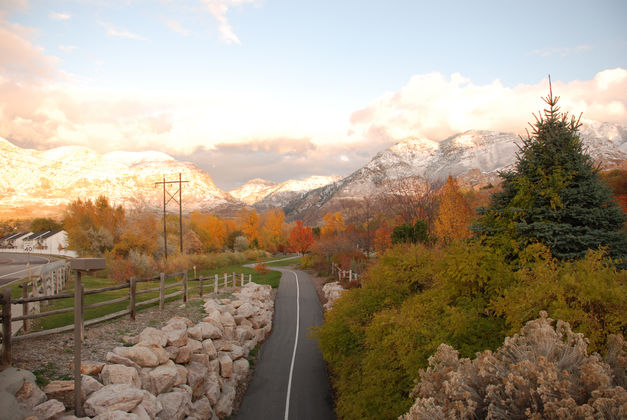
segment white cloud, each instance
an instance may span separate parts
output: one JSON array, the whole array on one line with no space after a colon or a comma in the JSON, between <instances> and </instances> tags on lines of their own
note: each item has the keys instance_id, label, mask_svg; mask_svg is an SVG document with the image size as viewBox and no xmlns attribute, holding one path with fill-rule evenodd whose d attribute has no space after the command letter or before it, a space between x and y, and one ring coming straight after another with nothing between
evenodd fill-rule
<instances>
[{"instance_id":1,"label":"white cloud","mask_svg":"<svg viewBox=\"0 0 627 420\"><path fill-rule=\"evenodd\" d=\"M106 29L108 35L112 37L129 39L145 41L149 39L139 34L134 33L122 28L115 27L109 24L104 22L100 22L101 26Z\"/></svg>"},{"instance_id":2,"label":"white cloud","mask_svg":"<svg viewBox=\"0 0 627 420\"><path fill-rule=\"evenodd\" d=\"M593 49L593 46L589 44L584 44L574 47L547 47L539 49L533 50L532 53L543 57L547 57L557 55L564 57L577 53L579 53Z\"/></svg>"},{"instance_id":3,"label":"white cloud","mask_svg":"<svg viewBox=\"0 0 627 420\"><path fill-rule=\"evenodd\" d=\"M67 13L55 12L51 12L49 15L50 18L54 20L69 20L71 17L71 15Z\"/></svg>"},{"instance_id":4,"label":"white cloud","mask_svg":"<svg viewBox=\"0 0 627 420\"><path fill-rule=\"evenodd\" d=\"M0 17L0 73L0 136L24 146L44 149L64 145L84 145L103 152L114 150L160 150L180 157L197 155L199 149L206 150L207 163L218 157L226 162L219 170L230 168L233 177L243 170L235 164L235 157L248 156L246 175L272 170L288 174L306 171L324 173L346 173L366 162L374 153L407 136L422 136L439 140L458 132L474 129L500 130L521 133L532 119L531 114L544 108L541 98L549 92L546 79L530 85L506 86L497 80L487 84L478 84L458 74L448 76L437 73L417 75L398 91L384 94L350 116L329 105L322 107L312 103L295 104L282 102L271 93L206 91L200 87L192 92L150 90L122 91L99 89L89 85L87 81L77 82L57 69L57 58L47 56L29 40L34 34L32 29L7 22ZM599 72L590 80L562 83L554 76L553 91L560 96L562 109L578 114L583 111L584 118L627 124L627 70L619 68ZM275 162L288 162L289 171Z\"/></svg>"},{"instance_id":5,"label":"white cloud","mask_svg":"<svg viewBox=\"0 0 627 420\"><path fill-rule=\"evenodd\" d=\"M457 73L448 77L439 73L413 76L407 84L397 92L386 93L362 109L353 113L350 120L350 138L364 138L372 141L387 142L410 136L422 136L436 140L441 140L453 134L471 129L499 130L520 133L527 127L527 122L533 121L532 113L542 110L546 104L540 99L548 94L548 80L544 79L533 85L522 84L514 87L504 86L498 79L489 84L479 85ZM553 92L561 97L560 103L561 109L578 115L582 111L585 119L627 124L627 70L618 68L599 72L592 80L567 82L553 81Z\"/></svg>"},{"instance_id":6,"label":"white cloud","mask_svg":"<svg viewBox=\"0 0 627 420\"><path fill-rule=\"evenodd\" d=\"M203 0L204 3L209 11L219 23L219 31L223 41L228 44L241 44L241 42L233 30L226 17L226 15L230 7L242 5L248 3L255 3L255 0Z\"/></svg>"},{"instance_id":7,"label":"white cloud","mask_svg":"<svg viewBox=\"0 0 627 420\"><path fill-rule=\"evenodd\" d=\"M172 20L168 20L165 22L167 27L171 29L171 30L184 36L190 35L190 31L182 26L179 21Z\"/></svg>"},{"instance_id":8,"label":"white cloud","mask_svg":"<svg viewBox=\"0 0 627 420\"><path fill-rule=\"evenodd\" d=\"M67 53L70 53L78 49L78 47L74 45L59 45L58 48L60 50Z\"/></svg>"}]
</instances>

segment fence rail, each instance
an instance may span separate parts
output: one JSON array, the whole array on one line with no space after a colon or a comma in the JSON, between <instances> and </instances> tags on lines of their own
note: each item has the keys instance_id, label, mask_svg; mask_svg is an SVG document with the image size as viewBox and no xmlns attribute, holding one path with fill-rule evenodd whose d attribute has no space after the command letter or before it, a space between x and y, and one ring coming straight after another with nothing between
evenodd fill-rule
<instances>
[{"instance_id":1,"label":"fence rail","mask_svg":"<svg viewBox=\"0 0 627 420\"><path fill-rule=\"evenodd\" d=\"M354 281L360 282L359 281L359 274L356 272L351 271L353 270L344 270L336 264L332 263L331 271L334 276L337 272L338 281L348 280L349 282Z\"/></svg>"},{"instance_id":2,"label":"fence rail","mask_svg":"<svg viewBox=\"0 0 627 420\"><path fill-rule=\"evenodd\" d=\"M198 290L201 298L204 292L203 284L213 286L213 292L217 293L220 288L228 287L230 283L233 287L242 286L246 283L245 274L236 275L236 273L189 279L186 271L172 274L161 273L160 275L142 279L132 278L127 282L123 284L95 289L86 290L81 286L77 293L36 294L42 290L38 286L38 280L32 281L32 291L28 292L28 284L23 289L23 297L12 298L10 288L3 288L0 297L0 305L2 305L2 353L0 362L3 366L11 363L11 342L63 332L70 331L80 327L82 338L84 327L125 315L130 315L130 319L135 320L137 308L157 303L162 310L167 299L183 296L183 302L187 302L190 292ZM39 312L40 303L54 300L72 298L84 301L85 296L114 291L123 289L129 289L128 295L88 305L81 304L81 313L79 317L74 316L74 323L69 325L47 330L28 333L28 321L34 319L57 315L75 311L74 307L64 308L43 312ZM85 309L92 309L119 303L129 301L128 308L93 319L83 321ZM25 334L13 336L12 331L12 322L23 321ZM137 283L146 283L159 280L159 287L137 290ZM11 305L25 305L24 315L12 316ZM159 292L159 296L141 301L137 301L137 295ZM37 312L29 313L29 304L37 303ZM180 281L166 285L165 280L181 277ZM166 294L167 289L181 288L179 290ZM248 283L252 282L252 275L248 273ZM44 289L59 292L60 288ZM189 287L189 281L199 285ZM62 283L66 284L67 274ZM28 293L36 295L28 297Z\"/></svg>"}]
</instances>

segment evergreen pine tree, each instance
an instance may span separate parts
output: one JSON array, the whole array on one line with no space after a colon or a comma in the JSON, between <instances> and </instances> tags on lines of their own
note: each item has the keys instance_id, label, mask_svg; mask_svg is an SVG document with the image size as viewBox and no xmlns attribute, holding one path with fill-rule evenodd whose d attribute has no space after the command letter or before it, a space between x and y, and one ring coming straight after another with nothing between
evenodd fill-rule
<instances>
[{"instance_id":1,"label":"evergreen pine tree","mask_svg":"<svg viewBox=\"0 0 627 420\"><path fill-rule=\"evenodd\" d=\"M554 256L560 259L572 259L584 257L588 249L607 247L609 255L615 258L627 259L627 232L625 228L626 215L613 199L611 191L599 176L599 171L585 152L578 134L580 120L561 112L557 104L559 97L554 97L551 88L549 95L543 99L548 105L543 114L534 115L536 121L522 142L514 170L501 173L503 191L493 195L490 206L480 212L482 216L473 227L474 231L494 243L507 244L512 238L516 246L523 247L532 242L541 242L550 248Z\"/></svg>"}]
</instances>

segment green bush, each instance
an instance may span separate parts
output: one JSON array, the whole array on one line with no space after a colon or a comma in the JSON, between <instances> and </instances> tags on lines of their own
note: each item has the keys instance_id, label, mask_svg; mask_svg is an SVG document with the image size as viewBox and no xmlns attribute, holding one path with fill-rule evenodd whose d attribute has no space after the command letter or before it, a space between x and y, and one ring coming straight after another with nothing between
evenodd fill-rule
<instances>
[{"instance_id":1,"label":"green bush","mask_svg":"<svg viewBox=\"0 0 627 420\"><path fill-rule=\"evenodd\" d=\"M549 249L540 245L529 246L514 263L505 254L473 241L456 243L442 249L431 249L422 245L393 247L364 275L363 288L346 291L325 316L325 323L317 331L320 347L328 365L336 395L338 417L345 419L361 418L366 419L394 418L407 411L413 403L411 393L420 370L427 367L429 358L442 342L457 349L462 357L473 357L478 351L497 349L508 333L519 330L524 323L536 317L540 310L546 309L551 316L570 322L574 330L590 337L592 350L599 350L604 346L610 333L624 333L627 274L608 262L601 253L591 253L583 260L562 264L553 258Z\"/></svg>"}]
</instances>

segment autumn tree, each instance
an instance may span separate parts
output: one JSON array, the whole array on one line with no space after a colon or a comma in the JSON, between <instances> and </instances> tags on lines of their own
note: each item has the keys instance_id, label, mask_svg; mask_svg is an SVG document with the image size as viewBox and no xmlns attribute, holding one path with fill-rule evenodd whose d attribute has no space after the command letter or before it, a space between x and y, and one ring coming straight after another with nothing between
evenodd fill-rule
<instances>
[{"instance_id":1,"label":"autumn tree","mask_svg":"<svg viewBox=\"0 0 627 420\"><path fill-rule=\"evenodd\" d=\"M453 240L467 238L471 236L470 225L473 212L460 190L456 179L450 176L449 177L440 194L441 197L438 214L434 224L435 232L436 236L445 243L449 243Z\"/></svg>"},{"instance_id":2,"label":"autumn tree","mask_svg":"<svg viewBox=\"0 0 627 420\"><path fill-rule=\"evenodd\" d=\"M114 246L113 251L117 256L126 257L133 251L150 256L154 254L158 247L160 230L158 228L159 224L154 213L144 208L136 208L129 211L126 217L123 229L119 239Z\"/></svg>"},{"instance_id":3,"label":"autumn tree","mask_svg":"<svg viewBox=\"0 0 627 420\"><path fill-rule=\"evenodd\" d=\"M288 241L290 250L293 252L297 252L301 254L304 254L309 251L314 242L312 228L307 226L303 226L302 220L298 220L295 226L291 229Z\"/></svg>"},{"instance_id":4,"label":"autumn tree","mask_svg":"<svg viewBox=\"0 0 627 420\"><path fill-rule=\"evenodd\" d=\"M341 212L333 213L328 212L324 215L323 219L325 223L321 228L321 238L336 236L335 235L345 230L345 226L342 214Z\"/></svg>"},{"instance_id":5,"label":"autumn tree","mask_svg":"<svg viewBox=\"0 0 627 420\"><path fill-rule=\"evenodd\" d=\"M184 251L187 254L198 254L202 253L203 249L203 244L198 235L195 231L191 230L186 230L183 235Z\"/></svg>"},{"instance_id":6,"label":"autumn tree","mask_svg":"<svg viewBox=\"0 0 627 420\"><path fill-rule=\"evenodd\" d=\"M264 214L263 221L260 233L260 246L265 249L271 251L277 250L279 245L283 242L283 229L285 217L283 210L279 209L272 209Z\"/></svg>"},{"instance_id":7,"label":"autumn tree","mask_svg":"<svg viewBox=\"0 0 627 420\"><path fill-rule=\"evenodd\" d=\"M428 227L431 227L437 213L437 198L435 193L427 183L422 179L410 177L402 177L392 182L388 187L384 193L380 194L378 200L382 205L388 215L398 216L402 219L402 223L413 223L416 219L421 219L427 222Z\"/></svg>"},{"instance_id":8,"label":"autumn tree","mask_svg":"<svg viewBox=\"0 0 627 420\"><path fill-rule=\"evenodd\" d=\"M385 223L375 230L374 237L374 247L378 254L382 254L386 250L392 245L392 241L391 237L393 229Z\"/></svg>"},{"instance_id":9,"label":"autumn tree","mask_svg":"<svg viewBox=\"0 0 627 420\"><path fill-rule=\"evenodd\" d=\"M260 223L259 215L258 215L255 210L251 209L242 208L239 215L239 227L242 232L247 238L251 244L259 243Z\"/></svg>"},{"instance_id":10,"label":"autumn tree","mask_svg":"<svg viewBox=\"0 0 627 420\"><path fill-rule=\"evenodd\" d=\"M627 213L627 170L616 169L605 173L602 173L602 177L608 185L612 190L616 201L621 207L623 211Z\"/></svg>"},{"instance_id":11,"label":"autumn tree","mask_svg":"<svg viewBox=\"0 0 627 420\"><path fill-rule=\"evenodd\" d=\"M93 202L89 199L84 201L79 198L70 203L65 210L64 219L64 228L68 234L69 248L75 250L82 256L88 255L101 256L107 251L111 250L120 237L125 218L125 211L121 206L112 207L105 196L100 196Z\"/></svg>"},{"instance_id":12,"label":"autumn tree","mask_svg":"<svg viewBox=\"0 0 627 420\"><path fill-rule=\"evenodd\" d=\"M599 177L599 172L589 155L584 152L583 144L579 136L580 121L561 112L557 104L560 97L554 97L551 91L544 100L549 107L537 116L531 132L524 139L513 170L501 174L503 191L493 195L491 203L474 227L475 231L490 241L505 246L510 246L515 253L515 246L522 248L537 241L548 246L554 256L561 260L566 260L584 257L590 248L608 247L608 254L614 258L627 258L627 234L625 227L626 215L613 199L610 189Z\"/></svg>"},{"instance_id":13,"label":"autumn tree","mask_svg":"<svg viewBox=\"0 0 627 420\"><path fill-rule=\"evenodd\" d=\"M190 227L198 236L204 250L209 252L220 251L224 247L227 236L226 224L219 218L213 215L200 213L199 211L193 211L190 216Z\"/></svg>"}]
</instances>

